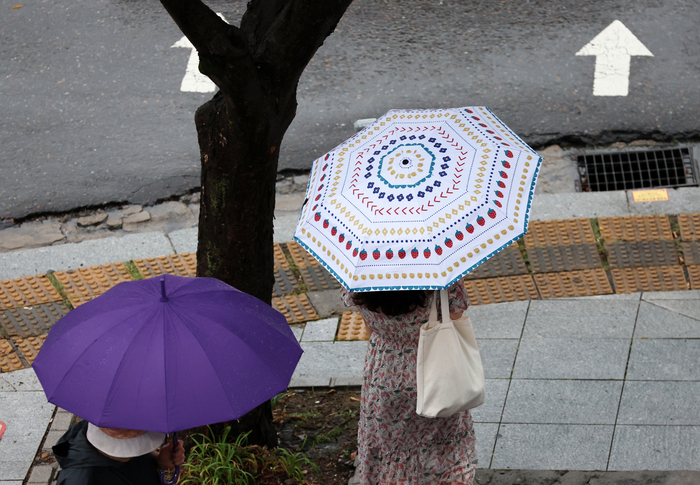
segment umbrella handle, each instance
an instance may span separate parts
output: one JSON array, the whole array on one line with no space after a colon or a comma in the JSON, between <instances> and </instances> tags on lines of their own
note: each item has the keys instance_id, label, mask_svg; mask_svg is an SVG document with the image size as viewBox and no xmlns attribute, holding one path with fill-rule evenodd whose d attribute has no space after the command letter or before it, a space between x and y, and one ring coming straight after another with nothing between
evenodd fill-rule
<instances>
[{"instance_id":1,"label":"umbrella handle","mask_svg":"<svg viewBox=\"0 0 700 485\"><path fill-rule=\"evenodd\" d=\"M162 485L174 485L179 479L180 470L180 466L176 466L174 476L169 480L165 480L165 471L163 470L160 471L160 481ZM178 442L177 432L173 432L173 447L172 452L175 452L177 448Z\"/></svg>"}]
</instances>

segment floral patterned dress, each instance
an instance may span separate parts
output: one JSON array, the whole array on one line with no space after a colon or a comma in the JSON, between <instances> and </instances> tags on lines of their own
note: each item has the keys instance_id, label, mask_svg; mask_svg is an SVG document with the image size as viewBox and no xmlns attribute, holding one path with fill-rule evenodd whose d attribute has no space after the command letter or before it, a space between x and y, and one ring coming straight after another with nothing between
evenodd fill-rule
<instances>
[{"instance_id":1,"label":"floral patterned dress","mask_svg":"<svg viewBox=\"0 0 700 485\"><path fill-rule=\"evenodd\" d=\"M416 358L420 326L428 320L430 307L436 292L430 291L426 306L404 315L392 317L370 311L364 306L357 306L372 332L364 368L358 436L358 463L361 485L399 484L426 485L471 485L474 479L476 459L472 417L468 411L445 418L427 419L416 414ZM465 311L469 304L465 288L461 282L450 288L450 312L457 313ZM349 306L354 305L351 294L343 290L343 300Z\"/></svg>"}]
</instances>

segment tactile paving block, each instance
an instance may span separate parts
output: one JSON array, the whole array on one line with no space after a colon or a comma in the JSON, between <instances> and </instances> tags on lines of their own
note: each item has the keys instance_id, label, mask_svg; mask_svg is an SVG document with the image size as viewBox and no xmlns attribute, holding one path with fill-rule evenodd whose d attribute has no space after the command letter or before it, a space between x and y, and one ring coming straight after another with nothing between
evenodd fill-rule
<instances>
[{"instance_id":1,"label":"tactile paving block","mask_svg":"<svg viewBox=\"0 0 700 485\"><path fill-rule=\"evenodd\" d=\"M105 265L53 273L62 286L71 304L76 307L100 295L120 282L133 280L131 276L123 263L115 263Z\"/></svg>"},{"instance_id":2,"label":"tactile paving block","mask_svg":"<svg viewBox=\"0 0 700 485\"><path fill-rule=\"evenodd\" d=\"M678 221L680 228L680 236L683 241L696 241L700 240L700 214L680 214L678 217Z\"/></svg>"},{"instance_id":3,"label":"tactile paving block","mask_svg":"<svg viewBox=\"0 0 700 485\"><path fill-rule=\"evenodd\" d=\"M336 339L346 341L361 340L359 341L369 340L369 333L367 332L367 328L361 314L358 312L347 311L342 313L341 319Z\"/></svg>"},{"instance_id":4,"label":"tactile paving block","mask_svg":"<svg viewBox=\"0 0 700 485\"><path fill-rule=\"evenodd\" d=\"M24 338L20 338L12 339L18 350L29 364L31 365L35 359L45 340L48 335L43 335Z\"/></svg>"},{"instance_id":5,"label":"tactile paving block","mask_svg":"<svg viewBox=\"0 0 700 485\"><path fill-rule=\"evenodd\" d=\"M514 243L506 248L484 263L476 268L464 277L467 279L486 278L504 276L509 276L523 274L527 274L528 271L517 243Z\"/></svg>"},{"instance_id":6,"label":"tactile paving block","mask_svg":"<svg viewBox=\"0 0 700 485\"><path fill-rule=\"evenodd\" d=\"M533 273L543 273L567 271L602 268L602 265L596 244L586 243L584 244L562 246L540 246L530 247L526 249L527 254Z\"/></svg>"},{"instance_id":7,"label":"tactile paving block","mask_svg":"<svg viewBox=\"0 0 700 485\"><path fill-rule=\"evenodd\" d=\"M290 269L289 261L288 261L283 249L283 245L279 243L274 243L273 247L274 261L274 267L286 270Z\"/></svg>"},{"instance_id":8,"label":"tactile paving block","mask_svg":"<svg viewBox=\"0 0 700 485\"><path fill-rule=\"evenodd\" d=\"M700 241L692 240L694 241L684 241L681 243L684 259L684 263L687 265L700 265Z\"/></svg>"},{"instance_id":9,"label":"tactile paving block","mask_svg":"<svg viewBox=\"0 0 700 485\"><path fill-rule=\"evenodd\" d=\"M612 294L613 292L606 274L604 270L601 268L584 270L564 272L535 274L534 276L536 284L542 298L574 297Z\"/></svg>"},{"instance_id":10,"label":"tactile paving block","mask_svg":"<svg viewBox=\"0 0 700 485\"><path fill-rule=\"evenodd\" d=\"M687 267L689 279L690 279L690 284L692 289L700 289L700 265L693 265Z\"/></svg>"},{"instance_id":11,"label":"tactile paving block","mask_svg":"<svg viewBox=\"0 0 700 485\"><path fill-rule=\"evenodd\" d=\"M300 290L300 283L297 281L296 277L291 269L283 269L275 266L274 271L274 275L275 281L273 289L273 297L278 297L296 292Z\"/></svg>"},{"instance_id":12,"label":"tactile paving block","mask_svg":"<svg viewBox=\"0 0 700 485\"><path fill-rule=\"evenodd\" d=\"M682 266L664 266L660 267L646 267L615 269L611 269L611 272L616 293L630 293L642 291L670 291L687 290L689 285L685 278L684 272Z\"/></svg>"},{"instance_id":13,"label":"tactile paving block","mask_svg":"<svg viewBox=\"0 0 700 485\"><path fill-rule=\"evenodd\" d=\"M282 297L272 299L272 306L286 317L289 324L315 320L319 318L315 310L305 294L299 295L286 295Z\"/></svg>"},{"instance_id":14,"label":"tactile paving block","mask_svg":"<svg viewBox=\"0 0 700 485\"><path fill-rule=\"evenodd\" d=\"M470 280L463 280L471 303L476 305L536 299L540 298L531 275L519 275L515 276Z\"/></svg>"},{"instance_id":15,"label":"tactile paving block","mask_svg":"<svg viewBox=\"0 0 700 485\"><path fill-rule=\"evenodd\" d=\"M314 265L310 266L298 268L306 288L306 291L319 291L323 290L336 289L340 288L340 284L338 282L329 272L319 265Z\"/></svg>"},{"instance_id":16,"label":"tactile paving block","mask_svg":"<svg viewBox=\"0 0 700 485\"><path fill-rule=\"evenodd\" d=\"M53 286L51 282L46 275L38 275L29 277L0 281L0 309L27 306L61 300L61 296Z\"/></svg>"},{"instance_id":17,"label":"tactile paving block","mask_svg":"<svg viewBox=\"0 0 700 485\"><path fill-rule=\"evenodd\" d=\"M8 340L0 339L0 371L4 372L8 372L24 368L24 365Z\"/></svg>"},{"instance_id":18,"label":"tactile paving block","mask_svg":"<svg viewBox=\"0 0 700 485\"><path fill-rule=\"evenodd\" d=\"M608 256L608 261L610 268L625 268L659 266L672 266L680 263L680 262L674 241L641 241L620 241L610 244L606 244L606 249Z\"/></svg>"},{"instance_id":19,"label":"tactile paving block","mask_svg":"<svg viewBox=\"0 0 700 485\"><path fill-rule=\"evenodd\" d=\"M638 241L661 240L672 241L673 237L669 220L667 216L659 215L652 215L649 216L611 217L598 219L601 235L606 242L623 241Z\"/></svg>"},{"instance_id":20,"label":"tactile paving block","mask_svg":"<svg viewBox=\"0 0 700 485\"><path fill-rule=\"evenodd\" d=\"M140 272L145 279L155 277L166 273L186 277L195 277L197 265L196 254L192 253L182 253L173 255L151 258L146 258L133 261Z\"/></svg>"},{"instance_id":21,"label":"tactile paving block","mask_svg":"<svg viewBox=\"0 0 700 485\"><path fill-rule=\"evenodd\" d=\"M313 265L320 266L320 263L314 258L298 243L293 241L294 242L288 242L286 245L289 252L295 265L299 268L301 268Z\"/></svg>"},{"instance_id":22,"label":"tactile paving block","mask_svg":"<svg viewBox=\"0 0 700 485\"><path fill-rule=\"evenodd\" d=\"M530 224L527 234L524 237L525 247L545 246L561 246L585 244L586 243L595 244L595 236L589 219L568 219L566 220L540 221L535 221Z\"/></svg>"},{"instance_id":23,"label":"tactile paving block","mask_svg":"<svg viewBox=\"0 0 700 485\"><path fill-rule=\"evenodd\" d=\"M3 310L0 310L0 325L8 337L30 337L47 333L50 328L61 318L67 314L69 310L67 306L62 302L52 302L43 304Z\"/></svg>"}]
</instances>

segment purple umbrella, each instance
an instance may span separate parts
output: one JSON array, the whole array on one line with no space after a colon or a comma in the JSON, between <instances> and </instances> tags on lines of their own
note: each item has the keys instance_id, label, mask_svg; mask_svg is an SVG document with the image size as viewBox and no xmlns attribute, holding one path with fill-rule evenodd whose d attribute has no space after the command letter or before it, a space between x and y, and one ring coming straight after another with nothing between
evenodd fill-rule
<instances>
[{"instance_id":1,"label":"purple umbrella","mask_svg":"<svg viewBox=\"0 0 700 485\"><path fill-rule=\"evenodd\" d=\"M75 309L53 326L33 365L49 401L98 426L134 429L167 433L238 418L263 402L286 390L302 351L283 315L258 299L213 278L191 278L166 275L160 278L121 283L97 298Z\"/></svg>"}]
</instances>

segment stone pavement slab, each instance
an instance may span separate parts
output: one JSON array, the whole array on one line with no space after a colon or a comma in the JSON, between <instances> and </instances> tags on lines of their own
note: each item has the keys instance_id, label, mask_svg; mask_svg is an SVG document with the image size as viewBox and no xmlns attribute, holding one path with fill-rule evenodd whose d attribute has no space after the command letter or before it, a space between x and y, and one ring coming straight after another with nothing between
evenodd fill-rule
<instances>
[{"instance_id":1,"label":"stone pavement slab","mask_svg":"<svg viewBox=\"0 0 700 485\"><path fill-rule=\"evenodd\" d=\"M641 302L634 334L635 338L700 338L700 303L696 300L647 300Z\"/></svg>"},{"instance_id":2,"label":"stone pavement slab","mask_svg":"<svg viewBox=\"0 0 700 485\"><path fill-rule=\"evenodd\" d=\"M485 385L486 395L484 403L480 406L471 410L472 417L475 422L483 422L500 423L510 383L509 379L485 379Z\"/></svg>"},{"instance_id":3,"label":"stone pavement slab","mask_svg":"<svg viewBox=\"0 0 700 485\"><path fill-rule=\"evenodd\" d=\"M616 338L631 338L634 328L639 302L634 300L614 301L608 301L606 311L600 311L601 300L596 300L585 298L561 300L535 300L530 303L526 326L522 337L527 339L540 338L579 338L583 339Z\"/></svg>"},{"instance_id":4,"label":"stone pavement slab","mask_svg":"<svg viewBox=\"0 0 700 485\"><path fill-rule=\"evenodd\" d=\"M603 470L607 468L608 455L613 435L614 425L534 424L501 424L491 468L507 468L553 470Z\"/></svg>"},{"instance_id":5,"label":"stone pavement slab","mask_svg":"<svg viewBox=\"0 0 700 485\"><path fill-rule=\"evenodd\" d=\"M621 217L630 215L628 200L625 191L616 191L614 192L603 192L587 193L581 192L577 193L541 194L534 198L531 211L531 220L536 221L582 218L611 217L617 216Z\"/></svg>"},{"instance_id":6,"label":"stone pavement slab","mask_svg":"<svg viewBox=\"0 0 700 485\"><path fill-rule=\"evenodd\" d=\"M617 425L612 446L608 470L698 470L698 456L700 456L700 426L637 426Z\"/></svg>"},{"instance_id":7,"label":"stone pavement slab","mask_svg":"<svg viewBox=\"0 0 700 485\"><path fill-rule=\"evenodd\" d=\"M503 378L507 379L511 377L516 356L518 349L518 340L514 339L477 339L483 366L485 378L490 379Z\"/></svg>"},{"instance_id":8,"label":"stone pavement slab","mask_svg":"<svg viewBox=\"0 0 700 485\"><path fill-rule=\"evenodd\" d=\"M641 425L691 425L700 426L700 382L658 381L626 381L619 410L618 424Z\"/></svg>"},{"instance_id":9,"label":"stone pavement slab","mask_svg":"<svg viewBox=\"0 0 700 485\"><path fill-rule=\"evenodd\" d=\"M32 369L24 369L6 374L0 374L0 420L6 423L7 428L0 442L0 483L7 481L21 481L25 478L44 437L50 420L56 408L47 402L42 389Z\"/></svg>"},{"instance_id":10,"label":"stone pavement slab","mask_svg":"<svg viewBox=\"0 0 700 485\"><path fill-rule=\"evenodd\" d=\"M508 393L508 397L502 419L503 423L580 424L589 425L598 424L615 425L622 388L622 381L570 380L528 380L512 379Z\"/></svg>"},{"instance_id":11,"label":"stone pavement slab","mask_svg":"<svg viewBox=\"0 0 700 485\"><path fill-rule=\"evenodd\" d=\"M122 237L90 240L74 244L65 244L21 251L21 256L15 253L0 253L0 280L10 279L43 274L50 270L60 271L127 261L134 259L160 256L174 253L174 249L165 234L159 232L126 235Z\"/></svg>"},{"instance_id":12,"label":"stone pavement slab","mask_svg":"<svg viewBox=\"0 0 700 485\"><path fill-rule=\"evenodd\" d=\"M470 317L474 330L477 339L520 339L528 310L531 301L519 301L517 302L511 302L487 305L475 305L469 308L467 313Z\"/></svg>"},{"instance_id":13,"label":"stone pavement slab","mask_svg":"<svg viewBox=\"0 0 700 485\"><path fill-rule=\"evenodd\" d=\"M631 349L627 379L632 380L654 380L695 381L700 380L700 340L678 339L634 339Z\"/></svg>"},{"instance_id":14,"label":"stone pavement slab","mask_svg":"<svg viewBox=\"0 0 700 485\"><path fill-rule=\"evenodd\" d=\"M521 340L513 375L514 378L546 379L624 379L629 344L629 340L621 339L549 339L525 339Z\"/></svg>"}]
</instances>

